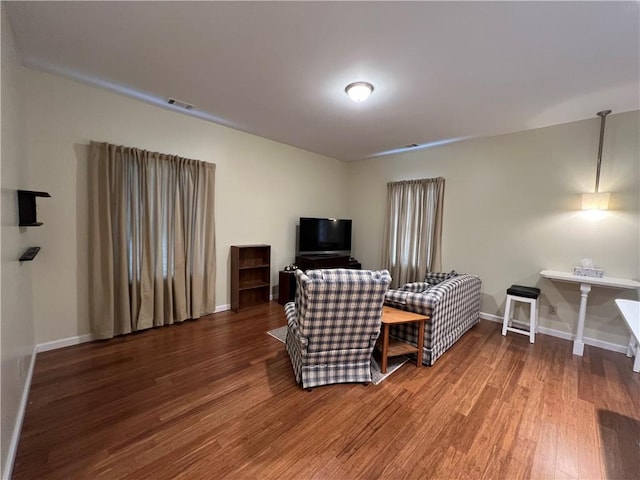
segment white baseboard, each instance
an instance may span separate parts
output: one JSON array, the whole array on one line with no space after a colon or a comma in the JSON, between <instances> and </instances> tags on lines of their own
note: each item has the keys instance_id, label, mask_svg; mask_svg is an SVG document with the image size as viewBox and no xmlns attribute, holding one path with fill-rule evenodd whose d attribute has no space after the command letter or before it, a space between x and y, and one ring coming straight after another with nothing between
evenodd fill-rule
<instances>
[{"instance_id":1,"label":"white baseboard","mask_svg":"<svg viewBox=\"0 0 640 480\"><path fill-rule=\"evenodd\" d=\"M620 353L626 353L627 349L627 345L621 345L587 337L583 337L584 344ZM565 332L542 326L538 326L538 333L560 338L566 340L573 341L574 337L574 333ZM503 317L483 312L480 312L480 318L483 319L503 324Z\"/></svg>"},{"instance_id":2,"label":"white baseboard","mask_svg":"<svg viewBox=\"0 0 640 480\"><path fill-rule=\"evenodd\" d=\"M586 337L583 339L585 344L599 348L620 353L625 353L626 355L628 345L623 346L613 343L591 338Z\"/></svg>"},{"instance_id":3,"label":"white baseboard","mask_svg":"<svg viewBox=\"0 0 640 480\"><path fill-rule=\"evenodd\" d=\"M225 311L230 310L230 304L223 304L225 305L220 305L215 307L214 313L219 313Z\"/></svg>"},{"instance_id":4,"label":"white baseboard","mask_svg":"<svg viewBox=\"0 0 640 480\"><path fill-rule=\"evenodd\" d=\"M95 340L95 337L91 334L82 335L43 343L41 343L36 345L36 353L44 352L57 349L89 342Z\"/></svg>"},{"instance_id":5,"label":"white baseboard","mask_svg":"<svg viewBox=\"0 0 640 480\"><path fill-rule=\"evenodd\" d=\"M35 348L37 353L53 350L84 343L90 342L96 339L94 335L90 334L83 334L85 335L76 336L37 344ZM215 307L214 313L217 313L230 310L230 304L223 304Z\"/></svg>"},{"instance_id":6,"label":"white baseboard","mask_svg":"<svg viewBox=\"0 0 640 480\"><path fill-rule=\"evenodd\" d=\"M34 370L37 350L37 346L34 346L31 356L27 373L21 397L11 438L3 471L3 480L7 480L11 478L12 471L23 424Z\"/></svg>"},{"instance_id":7,"label":"white baseboard","mask_svg":"<svg viewBox=\"0 0 640 480\"><path fill-rule=\"evenodd\" d=\"M95 338L91 333L79 336L73 337L43 343L35 345L35 352L39 353L93 341ZM584 344L620 353L626 353L627 349L627 345L621 345L588 337L583 337ZM557 330L542 326L538 326L538 333L548 335L566 340L573 341L574 334ZM499 316L483 312L480 312L480 318L498 323L503 323L503 318ZM230 304L216 306L214 313L218 313L230 310Z\"/></svg>"},{"instance_id":8,"label":"white baseboard","mask_svg":"<svg viewBox=\"0 0 640 480\"><path fill-rule=\"evenodd\" d=\"M225 311L231 310L231 305L229 304L225 304L221 305L215 307L214 313L219 313ZM270 300L277 300L278 298L278 294L270 294Z\"/></svg>"}]
</instances>

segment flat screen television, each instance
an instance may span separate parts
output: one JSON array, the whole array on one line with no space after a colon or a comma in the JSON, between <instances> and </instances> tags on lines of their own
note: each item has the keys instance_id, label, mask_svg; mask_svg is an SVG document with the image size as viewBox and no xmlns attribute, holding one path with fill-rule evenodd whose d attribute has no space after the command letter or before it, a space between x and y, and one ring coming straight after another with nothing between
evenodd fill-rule
<instances>
[{"instance_id":1,"label":"flat screen television","mask_svg":"<svg viewBox=\"0 0 640 480\"><path fill-rule=\"evenodd\" d=\"M315 218L301 217L300 220L298 240L298 253L301 255L350 255L351 251L352 225L352 219Z\"/></svg>"}]
</instances>

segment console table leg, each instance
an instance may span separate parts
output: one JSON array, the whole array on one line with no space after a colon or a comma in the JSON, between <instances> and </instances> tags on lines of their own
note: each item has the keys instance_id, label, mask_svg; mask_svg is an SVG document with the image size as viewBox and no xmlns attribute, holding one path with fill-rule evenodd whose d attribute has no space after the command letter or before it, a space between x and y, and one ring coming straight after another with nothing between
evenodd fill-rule
<instances>
[{"instance_id":1,"label":"console table leg","mask_svg":"<svg viewBox=\"0 0 640 480\"><path fill-rule=\"evenodd\" d=\"M574 340L573 353L575 355L583 356L584 348L583 337L585 321L586 317L587 299L591 289L591 285L584 283L580 285L581 297L576 335Z\"/></svg>"}]
</instances>

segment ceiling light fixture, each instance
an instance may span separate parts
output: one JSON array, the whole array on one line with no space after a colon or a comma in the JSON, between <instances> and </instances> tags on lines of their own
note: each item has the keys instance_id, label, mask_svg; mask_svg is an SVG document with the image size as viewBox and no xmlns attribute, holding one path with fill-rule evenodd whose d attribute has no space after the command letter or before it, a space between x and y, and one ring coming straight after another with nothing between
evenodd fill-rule
<instances>
[{"instance_id":1,"label":"ceiling light fixture","mask_svg":"<svg viewBox=\"0 0 640 480\"><path fill-rule=\"evenodd\" d=\"M361 102L367 99L374 89L373 85L367 82L355 82L350 84L345 87L345 91L350 98L355 102Z\"/></svg>"},{"instance_id":2,"label":"ceiling light fixture","mask_svg":"<svg viewBox=\"0 0 640 480\"><path fill-rule=\"evenodd\" d=\"M610 197L610 193L606 192L599 192L599 181L600 177L603 143L605 124L605 117L612 112L610 110L605 110L597 113L597 115L601 117L601 123L599 145L597 167L595 185L595 193L582 194L582 210L608 210L609 201Z\"/></svg>"}]
</instances>

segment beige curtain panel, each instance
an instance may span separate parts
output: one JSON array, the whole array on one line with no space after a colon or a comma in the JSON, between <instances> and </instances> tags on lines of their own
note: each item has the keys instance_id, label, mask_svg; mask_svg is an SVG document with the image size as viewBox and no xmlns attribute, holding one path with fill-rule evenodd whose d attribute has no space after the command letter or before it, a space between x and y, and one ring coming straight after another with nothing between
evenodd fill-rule
<instances>
[{"instance_id":1,"label":"beige curtain panel","mask_svg":"<svg viewBox=\"0 0 640 480\"><path fill-rule=\"evenodd\" d=\"M95 336L102 339L199 317L215 310L215 232L214 207L215 164L104 143L91 142L89 161L90 183L90 295L92 331Z\"/></svg>"},{"instance_id":2,"label":"beige curtain panel","mask_svg":"<svg viewBox=\"0 0 640 480\"><path fill-rule=\"evenodd\" d=\"M387 207L385 221L383 250L382 255L382 267L388 269L392 277L392 289L408 282L423 281L427 271L441 271L441 251L443 206L445 179L439 176L438 178L391 182L387 184Z\"/></svg>"}]
</instances>

